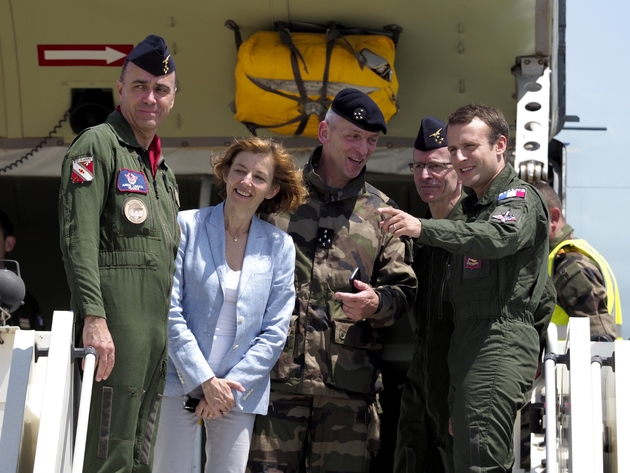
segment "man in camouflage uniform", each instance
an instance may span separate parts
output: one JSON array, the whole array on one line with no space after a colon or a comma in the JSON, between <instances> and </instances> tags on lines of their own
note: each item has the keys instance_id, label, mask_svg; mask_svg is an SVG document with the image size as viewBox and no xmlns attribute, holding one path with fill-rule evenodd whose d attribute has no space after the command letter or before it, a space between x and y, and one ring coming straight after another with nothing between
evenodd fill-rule
<instances>
[{"instance_id":1,"label":"man in camouflage uniform","mask_svg":"<svg viewBox=\"0 0 630 473\"><path fill-rule=\"evenodd\" d=\"M484 105L470 104L450 114L447 129L447 140L452 163L463 184L474 192L461 202L467 220L430 219L406 220L399 216L399 210L380 211L390 217L382 225L395 235L407 235L417 239L418 243L442 248L454 254L450 282L450 296L454 309L454 327L448 359L451 382L449 398L453 437L453 463L455 472L508 472L513 464L513 430L516 412L526 403L538 366L541 333L551 313L541 310L547 300L548 214L543 198L536 189L518 178L512 166L505 162L510 127L499 110Z\"/></svg>"},{"instance_id":2,"label":"man in camouflage uniform","mask_svg":"<svg viewBox=\"0 0 630 473\"><path fill-rule=\"evenodd\" d=\"M416 279L410 266L410 242L392 236L380 227L381 218L376 209L396 205L387 196L365 182L365 167L377 143L380 131L386 132L385 120L376 104L365 94L355 89L345 89L338 93L325 119L319 126L319 138L322 144L314 150L304 170L305 179L310 192L308 202L291 215L272 215L269 220L292 236L296 246L296 305L284 351L271 373L272 387L269 411L266 416L257 416L248 465L249 472L296 472L303 461L308 472L367 472L380 443L377 393L383 388L378 360L381 347L378 329L389 325L408 311L416 290ZM361 276L351 288L349 278L354 268L359 268Z\"/></svg>"},{"instance_id":3,"label":"man in camouflage uniform","mask_svg":"<svg viewBox=\"0 0 630 473\"><path fill-rule=\"evenodd\" d=\"M449 299L448 276L451 265L451 254L444 249L420 244L415 241L413 267L418 280L418 289L411 324L414 330L415 342L414 356L410 365L402 395L394 462L394 473L445 473L450 471L449 460L452 455L452 438L448 431L449 410L447 401L450 381L447 358L453 327L453 307ZM462 195L462 184L451 164L451 157L447 149L446 124L433 117L424 117L413 149L413 161L410 165L419 196L429 207L427 218L463 220L464 216L460 202ZM413 221L416 217L400 212L401 219Z\"/></svg>"},{"instance_id":4,"label":"man in camouflage uniform","mask_svg":"<svg viewBox=\"0 0 630 473\"><path fill-rule=\"evenodd\" d=\"M557 194L552 187L544 183L537 183L536 186L545 198L550 214L550 249L549 274L552 278L557 292L557 306L552 319L557 326L560 338L565 338L569 317L589 317L592 336L606 335L614 339L620 336L622 320L618 289L614 275L608 264L601 255L583 240L574 239L572 227L566 222L562 213L562 204Z\"/></svg>"}]
</instances>

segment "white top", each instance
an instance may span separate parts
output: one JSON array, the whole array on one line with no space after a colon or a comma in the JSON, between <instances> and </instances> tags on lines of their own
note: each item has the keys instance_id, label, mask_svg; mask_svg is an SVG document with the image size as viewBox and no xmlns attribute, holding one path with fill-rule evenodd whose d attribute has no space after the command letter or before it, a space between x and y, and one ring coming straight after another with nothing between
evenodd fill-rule
<instances>
[{"instance_id":1,"label":"white top","mask_svg":"<svg viewBox=\"0 0 630 473\"><path fill-rule=\"evenodd\" d=\"M221 362L226 354L230 349L235 339L237 323L236 316L237 289L242 271L234 271L230 269L225 278L224 297L224 302L220 313L218 319L211 350L209 364L212 370L216 372Z\"/></svg>"}]
</instances>

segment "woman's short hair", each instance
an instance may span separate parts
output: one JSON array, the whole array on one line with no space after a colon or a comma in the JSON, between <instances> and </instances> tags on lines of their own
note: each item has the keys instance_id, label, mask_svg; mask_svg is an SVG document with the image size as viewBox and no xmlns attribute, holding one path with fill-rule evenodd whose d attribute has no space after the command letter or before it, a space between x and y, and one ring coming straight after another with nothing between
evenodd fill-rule
<instances>
[{"instance_id":1,"label":"woman's short hair","mask_svg":"<svg viewBox=\"0 0 630 473\"><path fill-rule=\"evenodd\" d=\"M219 194L222 198L226 198L226 185L224 178L228 173L235 158L240 152L245 151L264 157L271 156L273 163L273 184L279 186L279 190L273 198L263 200L257 211L261 213L268 214L279 212L292 212L305 202L307 191L303 182L301 170L297 169L292 155L279 143L270 138L250 137L238 139L226 150L225 154L216 158L213 165L215 182L219 190Z\"/></svg>"}]
</instances>

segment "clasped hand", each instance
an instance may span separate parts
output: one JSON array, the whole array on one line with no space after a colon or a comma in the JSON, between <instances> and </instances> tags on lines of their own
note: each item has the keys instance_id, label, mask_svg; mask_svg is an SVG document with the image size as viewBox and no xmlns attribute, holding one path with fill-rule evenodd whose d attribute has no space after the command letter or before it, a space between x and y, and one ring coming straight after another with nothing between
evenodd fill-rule
<instances>
[{"instance_id":1,"label":"clasped hand","mask_svg":"<svg viewBox=\"0 0 630 473\"><path fill-rule=\"evenodd\" d=\"M206 419L210 419L223 416L230 412L235 405L234 395L233 397L232 389L242 392L245 390L239 382L228 379L213 377L201 384L204 396L200 401L194 413L199 417Z\"/></svg>"}]
</instances>

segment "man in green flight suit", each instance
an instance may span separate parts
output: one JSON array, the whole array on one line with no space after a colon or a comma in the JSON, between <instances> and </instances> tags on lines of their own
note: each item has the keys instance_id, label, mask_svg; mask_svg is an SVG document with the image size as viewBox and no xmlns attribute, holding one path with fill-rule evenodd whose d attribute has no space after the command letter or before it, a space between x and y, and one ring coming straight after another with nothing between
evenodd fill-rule
<instances>
[{"instance_id":1,"label":"man in green flight suit","mask_svg":"<svg viewBox=\"0 0 630 473\"><path fill-rule=\"evenodd\" d=\"M84 467L84 472L150 472L155 435L166 372L168 314L176 254L179 242L179 228L177 224L178 192L174 175L165 162L156 130L167 117L173 105L176 90L175 64L162 37L150 35L135 47L125 60L117 87L120 104L104 124L85 130L75 138L63 161L59 205L61 248L71 295L71 308L75 312L83 346L93 346L97 354L95 381L93 388Z\"/></svg>"},{"instance_id":2,"label":"man in green flight suit","mask_svg":"<svg viewBox=\"0 0 630 473\"><path fill-rule=\"evenodd\" d=\"M464 185L475 192L461 201L467 221L456 221L432 219L404 220L394 208L382 212L390 217L382 225L397 235L409 235L422 244L443 248L454 254L451 278L451 298L454 308L454 330L448 357L451 383L449 400L452 422L454 471L458 473L473 471L492 473L510 471L513 463L513 430L516 413L525 403L537 370L541 335L537 327L537 314L546 297L549 217L544 201L536 189L518 178L512 166L506 163L509 127L500 110L480 104L470 104L460 108L449 116L447 131L448 147L454 167Z\"/></svg>"},{"instance_id":3,"label":"man in green flight suit","mask_svg":"<svg viewBox=\"0 0 630 473\"><path fill-rule=\"evenodd\" d=\"M411 321L415 337L414 355L408 371L402 395L394 462L394 473L446 473L450 471L449 460L452 455L452 438L448 430L449 421L448 397L450 381L447 359L453 327L453 308L449 296L448 277L451 265L451 254L444 249L415 243L413 267L418 280L418 292ZM452 165L446 139L446 125L436 118L429 116L422 119L420 129L414 145L413 161L410 165L418 194L429 207L426 218L463 220L464 216L460 202L462 198L462 183ZM410 223L418 218L401 212L397 215Z\"/></svg>"}]
</instances>

